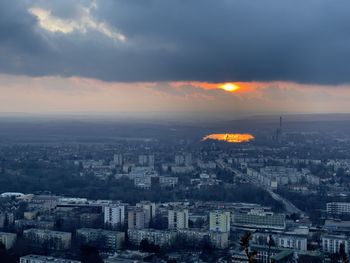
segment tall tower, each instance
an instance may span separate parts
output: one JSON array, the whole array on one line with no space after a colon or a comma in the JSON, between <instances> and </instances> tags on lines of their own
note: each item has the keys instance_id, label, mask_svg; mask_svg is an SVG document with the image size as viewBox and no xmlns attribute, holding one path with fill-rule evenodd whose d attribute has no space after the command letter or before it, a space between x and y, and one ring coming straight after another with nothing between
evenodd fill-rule
<instances>
[{"instance_id":1,"label":"tall tower","mask_svg":"<svg viewBox=\"0 0 350 263\"><path fill-rule=\"evenodd\" d=\"M280 130L281 135L282 133L282 116L280 116L280 128L279 126Z\"/></svg>"},{"instance_id":2,"label":"tall tower","mask_svg":"<svg viewBox=\"0 0 350 263\"><path fill-rule=\"evenodd\" d=\"M283 121L282 116L280 116L279 121L279 126L276 130L276 139L279 143L281 141L282 137L282 127Z\"/></svg>"}]
</instances>

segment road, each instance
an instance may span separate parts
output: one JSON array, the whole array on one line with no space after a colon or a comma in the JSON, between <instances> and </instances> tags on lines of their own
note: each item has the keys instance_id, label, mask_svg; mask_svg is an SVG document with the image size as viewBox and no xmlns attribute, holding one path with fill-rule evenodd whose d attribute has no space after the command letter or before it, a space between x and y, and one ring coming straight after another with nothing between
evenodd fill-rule
<instances>
[{"instance_id":1,"label":"road","mask_svg":"<svg viewBox=\"0 0 350 263\"><path fill-rule=\"evenodd\" d=\"M234 175L245 179L256 186L263 189L267 191L273 199L284 204L286 210L288 214L297 213L301 215L304 215L304 212L298 208L288 200L285 198L274 192L270 189L262 185L257 181L253 178L245 174L244 174L238 170L228 166L224 166L223 163L220 163L220 167L225 167L223 168L233 173Z\"/></svg>"},{"instance_id":2,"label":"road","mask_svg":"<svg viewBox=\"0 0 350 263\"><path fill-rule=\"evenodd\" d=\"M299 214L303 216L304 214L304 212L302 211L293 204L290 201L269 189L264 188L271 196L275 200L283 203L287 212L291 214L294 213L295 213Z\"/></svg>"}]
</instances>

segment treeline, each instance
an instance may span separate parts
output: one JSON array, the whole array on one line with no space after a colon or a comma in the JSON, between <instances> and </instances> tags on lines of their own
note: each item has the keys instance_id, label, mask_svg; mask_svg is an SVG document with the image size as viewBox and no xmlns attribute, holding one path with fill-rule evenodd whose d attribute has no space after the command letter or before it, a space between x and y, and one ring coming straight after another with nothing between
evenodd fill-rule
<instances>
[{"instance_id":1,"label":"treeline","mask_svg":"<svg viewBox=\"0 0 350 263\"><path fill-rule=\"evenodd\" d=\"M0 192L5 192L9 191L14 192L32 193L49 192L60 195L85 197L91 199L99 199L122 200L132 204L142 200L148 200L156 202L161 202L185 200L217 201L228 202L249 202L272 206L276 210L283 210L283 205L277 202L264 190L249 184L232 185L226 186L223 185L211 186L199 189L190 187L182 187L165 189L161 189L157 186L150 189L143 189L135 188L133 182L127 178L115 179L112 175L105 180L89 175L80 177L78 168L74 166L65 165L58 167L43 167L36 165L23 167L22 173L16 175L4 173L0 175Z\"/></svg>"}]
</instances>

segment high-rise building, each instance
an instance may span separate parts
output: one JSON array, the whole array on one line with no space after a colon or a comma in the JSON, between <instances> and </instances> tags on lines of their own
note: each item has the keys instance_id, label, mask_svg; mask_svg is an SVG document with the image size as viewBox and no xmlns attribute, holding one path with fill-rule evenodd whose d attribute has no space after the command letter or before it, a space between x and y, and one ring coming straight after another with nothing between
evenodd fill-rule
<instances>
[{"instance_id":1,"label":"high-rise building","mask_svg":"<svg viewBox=\"0 0 350 263\"><path fill-rule=\"evenodd\" d=\"M192 155L193 154L190 153L186 154L185 159L185 164L188 166L192 165Z\"/></svg>"},{"instance_id":2,"label":"high-rise building","mask_svg":"<svg viewBox=\"0 0 350 263\"><path fill-rule=\"evenodd\" d=\"M145 222L146 226L149 226L152 221L154 221L154 219L156 215L156 204L148 201L141 201L141 202L136 204L137 207L142 208L145 214Z\"/></svg>"},{"instance_id":3,"label":"high-rise building","mask_svg":"<svg viewBox=\"0 0 350 263\"><path fill-rule=\"evenodd\" d=\"M218 211L213 211L215 212L210 212L209 221L209 228L211 231L222 232L230 232L230 212Z\"/></svg>"},{"instance_id":4,"label":"high-rise building","mask_svg":"<svg viewBox=\"0 0 350 263\"><path fill-rule=\"evenodd\" d=\"M188 210L184 209L185 210L169 210L168 213L168 228L171 229L186 229L190 226L188 226L189 218Z\"/></svg>"},{"instance_id":5,"label":"high-rise building","mask_svg":"<svg viewBox=\"0 0 350 263\"><path fill-rule=\"evenodd\" d=\"M154 155L146 155L142 154L144 155L139 155L138 160L139 165L142 166L146 166L153 167L155 162L155 160Z\"/></svg>"},{"instance_id":6,"label":"high-rise building","mask_svg":"<svg viewBox=\"0 0 350 263\"><path fill-rule=\"evenodd\" d=\"M148 166L153 167L155 163L155 159L154 155L148 155Z\"/></svg>"},{"instance_id":7,"label":"high-rise building","mask_svg":"<svg viewBox=\"0 0 350 263\"><path fill-rule=\"evenodd\" d=\"M131 208L128 212L128 229L142 229L146 228L146 216L145 212L142 208L134 207L135 208Z\"/></svg>"},{"instance_id":8,"label":"high-rise building","mask_svg":"<svg viewBox=\"0 0 350 263\"><path fill-rule=\"evenodd\" d=\"M138 158L138 162L140 166L146 166L148 164L148 160L147 155L139 155Z\"/></svg>"},{"instance_id":9,"label":"high-rise building","mask_svg":"<svg viewBox=\"0 0 350 263\"><path fill-rule=\"evenodd\" d=\"M185 159L183 155L179 154L177 155L175 155L175 164L179 166L183 165L185 163Z\"/></svg>"},{"instance_id":10,"label":"high-rise building","mask_svg":"<svg viewBox=\"0 0 350 263\"><path fill-rule=\"evenodd\" d=\"M123 225L125 221L125 205L123 204L111 204L106 206L105 206L103 211L104 217L104 223L113 227L117 227Z\"/></svg>"},{"instance_id":11,"label":"high-rise building","mask_svg":"<svg viewBox=\"0 0 350 263\"><path fill-rule=\"evenodd\" d=\"M115 165L118 166L122 166L123 164L123 155L121 154L116 154L115 153L114 158L113 160Z\"/></svg>"}]
</instances>

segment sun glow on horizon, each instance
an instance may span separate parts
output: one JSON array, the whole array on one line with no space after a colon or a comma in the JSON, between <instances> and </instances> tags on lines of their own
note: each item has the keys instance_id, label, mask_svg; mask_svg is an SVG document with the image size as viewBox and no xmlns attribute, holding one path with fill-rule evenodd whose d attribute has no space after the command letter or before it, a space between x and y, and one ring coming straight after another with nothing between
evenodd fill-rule
<instances>
[{"instance_id":1,"label":"sun glow on horizon","mask_svg":"<svg viewBox=\"0 0 350 263\"><path fill-rule=\"evenodd\" d=\"M230 92L234 92L238 90L239 90L240 87L236 84L232 83L224 83L226 84L222 84L218 87L226 91Z\"/></svg>"}]
</instances>

